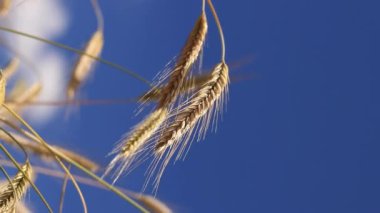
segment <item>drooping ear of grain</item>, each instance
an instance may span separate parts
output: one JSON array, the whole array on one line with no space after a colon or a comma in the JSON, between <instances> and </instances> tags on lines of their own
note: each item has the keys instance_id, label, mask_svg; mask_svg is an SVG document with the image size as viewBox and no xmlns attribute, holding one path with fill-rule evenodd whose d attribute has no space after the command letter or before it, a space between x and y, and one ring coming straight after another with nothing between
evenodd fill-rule
<instances>
[{"instance_id":1,"label":"drooping ear of grain","mask_svg":"<svg viewBox=\"0 0 380 213\"><path fill-rule=\"evenodd\" d=\"M136 196L136 199L144 205L150 212L155 213L172 213L173 211L164 203L156 198L152 196L146 195L140 195Z\"/></svg>"},{"instance_id":2,"label":"drooping ear of grain","mask_svg":"<svg viewBox=\"0 0 380 213\"><path fill-rule=\"evenodd\" d=\"M120 151L109 165L104 175L107 175L109 171L113 169L116 164L121 160L121 166L117 173L116 180L130 164L132 159L129 159L131 154L136 153L155 132L165 120L171 104L174 103L185 78L189 70L197 59L200 53L204 43L207 31L207 21L205 13L202 12L193 29L178 59L174 68L170 73L169 81L162 90L161 97L154 113L148 116L132 131L123 145L122 145L115 149Z\"/></svg>"},{"instance_id":3,"label":"drooping ear of grain","mask_svg":"<svg viewBox=\"0 0 380 213\"><path fill-rule=\"evenodd\" d=\"M186 105L177 111L175 110L176 113L172 116L176 119L164 130L156 146L156 153L161 154L169 147L175 145L174 151L183 137L187 134L186 133L192 130L197 122L210 110L212 110L214 105L225 92L229 82L228 67L223 61L215 67L212 72L212 77L208 81L190 100L188 105ZM202 127L200 128L203 132ZM219 106L220 104L216 105Z\"/></svg>"},{"instance_id":4,"label":"drooping ear of grain","mask_svg":"<svg viewBox=\"0 0 380 213\"><path fill-rule=\"evenodd\" d=\"M109 173L115 166L120 160L121 166L116 176L120 176L130 165L135 156L137 155L138 151L144 147L145 143L152 135L163 121L166 117L168 112L167 112L166 108L162 108L156 110L150 114L141 122L132 129L131 133L128 134L126 138L122 140L118 147L113 152L118 154L111 162L107 168L105 174Z\"/></svg>"},{"instance_id":5,"label":"drooping ear of grain","mask_svg":"<svg viewBox=\"0 0 380 213\"><path fill-rule=\"evenodd\" d=\"M86 79L89 75L91 71L91 69L95 61L94 59L88 56L89 55L94 56L95 57L99 57L100 54L102 50L104 43L104 38L103 33L100 29L93 34L91 38L88 42L83 51L84 52L88 55L82 54L78 59L75 65L70 79L67 88L67 95L68 99L73 99L75 96L76 92L80 86Z\"/></svg>"},{"instance_id":6,"label":"drooping ear of grain","mask_svg":"<svg viewBox=\"0 0 380 213\"><path fill-rule=\"evenodd\" d=\"M11 4L11 0L0 0L0 15L2 16L6 16L8 14Z\"/></svg>"},{"instance_id":7,"label":"drooping ear of grain","mask_svg":"<svg viewBox=\"0 0 380 213\"><path fill-rule=\"evenodd\" d=\"M15 72L18 69L20 62L18 58L15 58L11 59L3 69L3 74L4 78L8 80Z\"/></svg>"},{"instance_id":8,"label":"drooping ear of grain","mask_svg":"<svg viewBox=\"0 0 380 213\"><path fill-rule=\"evenodd\" d=\"M161 94L161 98L159 100L157 108L168 107L175 102L185 79L189 71L194 63L198 58L202 49L206 36L208 28L206 14L202 12L193 29L176 63L174 69L170 73L169 81L166 85L162 90Z\"/></svg>"},{"instance_id":9,"label":"drooping ear of grain","mask_svg":"<svg viewBox=\"0 0 380 213\"><path fill-rule=\"evenodd\" d=\"M17 203L18 203L25 194L30 185L28 179L32 181L33 177L32 178L33 173L32 168L29 162L26 162L21 168L23 172L19 171L11 181L12 182L7 182L1 186L0 187L0 212L8 213L9 212L13 212Z\"/></svg>"},{"instance_id":10,"label":"drooping ear of grain","mask_svg":"<svg viewBox=\"0 0 380 213\"><path fill-rule=\"evenodd\" d=\"M49 160L54 161L55 157L46 147L34 141L19 134L18 133L12 132L12 136L18 141L27 152L32 153L38 156L44 160ZM100 167L98 164L80 154L74 152L63 148L58 146L50 145L50 146L53 150L62 154L70 158L79 164L88 169L94 172L98 171ZM13 139L3 132L0 132L0 140L4 141L5 142L18 148L18 146L13 140Z\"/></svg>"},{"instance_id":11,"label":"drooping ear of grain","mask_svg":"<svg viewBox=\"0 0 380 213\"><path fill-rule=\"evenodd\" d=\"M158 169L156 178L155 179L155 188L157 188L164 170L173 156L178 151L177 160L184 152L190 139L192 139L192 134L195 126L199 123L200 125L198 129L200 133L205 132L209 124L210 120L213 120L212 116L218 116L216 114L223 103L224 97L228 87L229 82L228 67L224 62L222 62L215 66L212 72L212 76L203 86L200 90L195 93L189 101L178 109L173 110L173 115L168 115L175 119L164 129L162 131L155 147L156 158L157 160L153 162L149 176L153 175L154 170ZM161 162L163 165L157 165ZM163 156L163 161L160 161Z\"/></svg>"},{"instance_id":12,"label":"drooping ear of grain","mask_svg":"<svg viewBox=\"0 0 380 213\"><path fill-rule=\"evenodd\" d=\"M3 104L5 100L6 88L6 78L2 75L4 74L0 73L0 104Z\"/></svg>"}]
</instances>

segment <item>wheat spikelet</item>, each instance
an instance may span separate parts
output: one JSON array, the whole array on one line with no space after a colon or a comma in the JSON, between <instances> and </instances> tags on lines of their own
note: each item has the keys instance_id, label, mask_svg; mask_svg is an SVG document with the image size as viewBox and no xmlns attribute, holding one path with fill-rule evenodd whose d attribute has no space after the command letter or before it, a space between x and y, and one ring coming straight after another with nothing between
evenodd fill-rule
<instances>
[{"instance_id":1,"label":"wheat spikelet","mask_svg":"<svg viewBox=\"0 0 380 213\"><path fill-rule=\"evenodd\" d=\"M22 136L19 134L12 132L11 134L22 146L25 150L31 153L33 153L37 155L45 160L54 160L55 157L48 149L41 145L27 138ZM71 151L58 146L56 146L50 145L50 146L55 152L59 152L75 161L84 167L92 171L97 171L100 167L98 164L88 159L81 155ZM8 135L1 131L0 134L0 140L1 140L17 147L18 147L16 143Z\"/></svg>"},{"instance_id":2,"label":"wheat spikelet","mask_svg":"<svg viewBox=\"0 0 380 213\"><path fill-rule=\"evenodd\" d=\"M121 166L116 176L116 179L128 168L138 153L140 149L144 146L146 141L149 139L166 117L168 112L165 108L161 108L163 109L158 109L151 113L131 131L126 138L122 140L118 147L116 147L113 153L117 153L117 156L113 159L109 165L106 170L105 175L109 173L120 160L121 162Z\"/></svg>"},{"instance_id":3,"label":"wheat spikelet","mask_svg":"<svg viewBox=\"0 0 380 213\"><path fill-rule=\"evenodd\" d=\"M15 72L18 69L20 62L18 58L13 58L13 59L9 61L3 70L3 74L4 78L8 80Z\"/></svg>"},{"instance_id":4,"label":"wheat spikelet","mask_svg":"<svg viewBox=\"0 0 380 213\"><path fill-rule=\"evenodd\" d=\"M6 16L8 14L11 4L11 0L1 0L0 3L0 15L2 16Z\"/></svg>"},{"instance_id":5,"label":"wheat spikelet","mask_svg":"<svg viewBox=\"0 0 380 213\"><path fill-rule=\"evenodd\" d=\"M22 171L17 172L17 173L14 178L10 182L0 186L0 212L9 213L14 211L15 207L15 206L21 199L26 192L26 191L29 186L30 185L28 180L32 181L32 177L33 173L32 168L29 162L27 161L21 168Z\"/></svg>"},{"instance_id":6,"label":"wheat spikelet","mask_svg":"<svg viewBox=\"0 0 380 213\"><path fill-rule=\"evenodd\" d=\"M71 76L71 78L68 84L67 89L67 95L68 99L73 99L78 88L89 75L93 64L94 64L94 59L86 55L81 55L77 61ZM104 42L103 34L103 30L97 30L92 36L85 47L83 52L87 54L92 56L97 57L99 56L102 50Z\"/></svg>"},{"instance_id":7,"label":"wheat spikelet","mask_svg":"<svg viewBox=\"0 0 380 213\"><path fill-rule=\"evenodd\" d=\"M165 87L162 90L161 97L158 103L157 108L168 107L175 102L183 82L187 75L191 67L197 59L201 51L206 37L208 25L207 24L207 20L204 10L201 15L198 19L185 45L173 70L171 71L169 80Z\"/></svg>"},{"instance_id":8,"label":"wheat spikelet","mask_svg":"<svg viewBox=\"0 0 380 213\"><path fill-rule=\"evenodd\" d=\"M212 72L212 77L191 99L188 104L183 107L184 108L178 110L174 116L175 120L171 123L167 129L165 129L156 145L156 153L160 154L164 152L167 148L180 141L183 136L192 129L195 125L209 110L213 108L214 104L219 100L220 96L224 94L228 85L229 80L228 71L228 67L223 61L215 67Z\"/></svg>"},{"instance_id":9,"label":"wheat spikelet","mask_svg":"<svg viewBox=\"0 0 380 213\"><path fill-rule=\"evenodd\" d=\"M173 211L164 203L156 198L152 196L146 195L141 195L143 194L135 196L135 198L145 206L150 212L155 213L172 213Z\"/></svg>"}]
</instances>

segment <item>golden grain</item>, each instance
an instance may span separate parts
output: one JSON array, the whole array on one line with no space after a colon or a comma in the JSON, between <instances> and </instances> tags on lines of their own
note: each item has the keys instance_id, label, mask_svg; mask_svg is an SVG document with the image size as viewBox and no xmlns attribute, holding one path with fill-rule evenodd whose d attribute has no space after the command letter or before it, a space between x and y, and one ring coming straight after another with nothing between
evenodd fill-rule
<instances>
[{"instance_id":1,"label":"golden grain","mask_svg":"<svg viewBox=\"0 0 380 213\"><path fill-rule=\"evenodd\" d=\"M20 170L11 181L6 183L1 186L0 187L0 212L8 213L9 212L13 212L15 208L15 205L19 202L26 192L28 187L30 185L28 180L32 181L32 177L33 173L32 168L29 162L28 161L21 167L22 173Z\"/></svg>"},{"instance_id":2,"label":"golden grain","mask_svg":"<svg viewBox=\"0 0 380 213\"><path fill-rule=\"evenodd\" d=\"M77 91L80 86L86 79L90 74L91 69L95 61L94 59L88 56L88 55L90 55L94 57L99 57L100 54L102 50L104 43L104 39L103 32L102 30L98 30L93 34L91 38L88 42L84 49L84 51L87 55L84 54L79 57L77 61L68 84L67 89L67 95L68 99L72 99L74 98Z\"/></svg>"}]
</instances>

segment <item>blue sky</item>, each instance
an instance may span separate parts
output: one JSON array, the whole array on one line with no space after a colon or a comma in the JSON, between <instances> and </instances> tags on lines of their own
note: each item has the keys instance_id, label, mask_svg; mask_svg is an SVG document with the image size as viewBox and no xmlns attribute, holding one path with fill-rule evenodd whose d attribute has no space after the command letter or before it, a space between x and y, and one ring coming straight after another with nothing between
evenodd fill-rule
<instances>
[{"instance_id":1,"label":"blue sky","mask_svg":"<svg viewBox=\"0 0 380 213\"><path fill-rule=\"evenodd\" d=\"M239 0L214 2L224 28L227 48L227 61L232 62L252 56L252 63L231 71L231 75L247 75L251 78L231 84L228 108L219 124L217 133L209 133L204 141L193 144L185 161L168 166L160 185L158 197L169 204L176 212L301 212L380 212L379 156L380 100L379 95L380 69L380 18L378 1L300 0ZM200 11L202 1L186 1L108 0L100 1L105 17L105 47L102 56L123 65L149 79L153 78L180 50ZM40 127L41 134L52 140L66 142L65 146L81 152L106 166L110 158L104 158L122 134L139 121L143 115L133 117L137 104L105 106L83 106L68 120L62 115L55 118L50 126ZM94 76L83 89L83 97L94 99L135 97L147 89L145 85L127 75L103 65L98 65ZM96 26L89 2L69 0L65 4L71 16L67 33L57 40L78 48L88 39ZM108 212L135 211L129 205L111 193L89 187L83 187L91 212ZM204 67L211 67L218 62L220 47L215 25L208 10L210 29L204 53ZM144 178L145 164L127 176L121 178L117 184L137 191L141 188ZM77 212L81 210L80 202L74 190L69 188L66 211ZM40 182L49 183L41 188L60 190L60 181L41 176ZM75 56L66 52L61 52L73 63ZM58 202L58 192L51 198ZM40 203L34 202L34 206L40 208Z\"/></svg>"}]
</instances>

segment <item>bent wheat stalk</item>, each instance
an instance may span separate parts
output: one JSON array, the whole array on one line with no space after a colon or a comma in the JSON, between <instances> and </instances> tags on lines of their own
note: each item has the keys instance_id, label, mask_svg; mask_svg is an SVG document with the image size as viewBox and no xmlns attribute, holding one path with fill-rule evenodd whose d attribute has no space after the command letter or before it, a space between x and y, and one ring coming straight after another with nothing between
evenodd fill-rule
<instances>
[{"instance_id":1,"label":"bent wheat stalk","mask_svg":"<svg viewBox=\"0 0 380 213\"><path fill-rule=\"evenodd\" d=\"M21 168L22 170L17 173L10 183L0 186L0 212L11 212L14 210L15 206L21 199L26 192L27 188L29 187L29 183L28 180L32 180L33 178L32 177L33 173L32 168L29 162L27 161Z\"/></svg>"}]
</instances>

